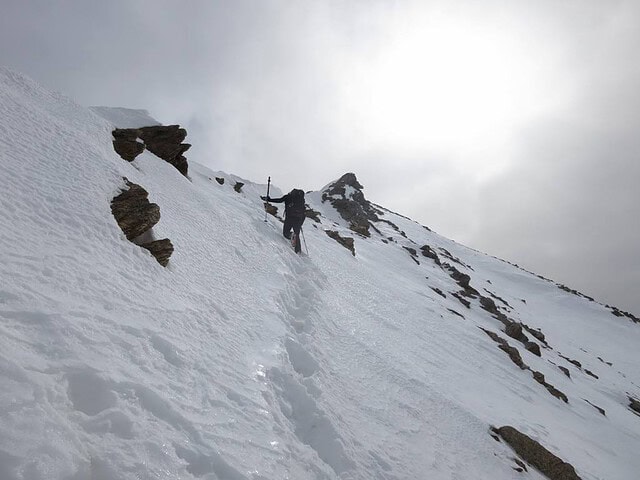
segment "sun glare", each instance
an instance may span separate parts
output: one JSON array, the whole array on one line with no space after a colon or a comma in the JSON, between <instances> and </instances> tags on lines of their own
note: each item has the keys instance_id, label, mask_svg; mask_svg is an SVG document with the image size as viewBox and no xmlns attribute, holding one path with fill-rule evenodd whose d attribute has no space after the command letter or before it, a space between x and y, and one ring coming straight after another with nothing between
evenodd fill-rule
<instances>
[{"instance_id":1,"label":"sun glare","mask_svg":"<svg viewBox=\"0 0 640 480\"><path fill-rule=\"evenodd\" d=\"M514 45L514 40L502 33L458 23L446 18L431 18L427 21L410 20L398 25L390 35L387 44L372 57L358 63L348 88L347 99L351 113L356 115L361 133L373 144L404 148L408 150L424 148L462 151L504 142L512 125L536 106L529 58Z\"/></svg>"}]
</instances>

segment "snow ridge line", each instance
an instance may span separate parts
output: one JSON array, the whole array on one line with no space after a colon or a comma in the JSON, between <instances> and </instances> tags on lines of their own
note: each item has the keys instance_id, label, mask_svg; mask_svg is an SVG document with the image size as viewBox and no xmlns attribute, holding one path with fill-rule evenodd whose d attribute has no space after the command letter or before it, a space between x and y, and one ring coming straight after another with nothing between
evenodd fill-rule
<instances>
[{"instance_id":1,"label":"snow ridge line","mask_svg":"<svg viewBox=\"0 0 640 480\"><path fill-rule=\"evenodd\" d=\"M346 452L344 446L345 442L334 425L331 414L323 409L320 399L323 392L318 386L317 377L322 374L321 364L313 354L315 323L322 321L320 314L322 299L319 291L326 281L310 259L296 256L289 256L287 262L292 272L285 274L286 285L278 300L282 313L282 319L288 331L284 343L283 363L281 367L271 367L266 374L277 404L273 410L274 415L284 415L283 425L288 425L298 441L308 445L322 462L331 469L324 472L315 472L323 477L332 478L353 469L356 465Z\"/></svg>"}]
</instances>

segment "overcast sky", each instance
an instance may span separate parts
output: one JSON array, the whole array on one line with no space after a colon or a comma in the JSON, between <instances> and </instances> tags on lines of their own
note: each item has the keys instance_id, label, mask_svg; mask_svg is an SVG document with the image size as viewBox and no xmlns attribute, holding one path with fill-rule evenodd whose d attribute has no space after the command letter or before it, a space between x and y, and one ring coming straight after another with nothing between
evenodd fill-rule
<instances>
[{"instance_id":1,"label":"overcast sky","mask_svg":"<svg viewBox=\"0 0 640 480\"><path fill-rule=\"evenodd\" d=\"M81 104L145 108L163 124L179 123L187 128L192 147L187 156L191 160L261 183L269 176L285 191L296 186L315 190L349 170L356 173L370 200L402 213L459 242L510 261L634 313L640 315L640 61L640 4L637 0L333 1L274 0L182 1L153 0L69 1L0 0L0 64L25 72L45 86L67 94Z\"/></svg>"}]
</instances>

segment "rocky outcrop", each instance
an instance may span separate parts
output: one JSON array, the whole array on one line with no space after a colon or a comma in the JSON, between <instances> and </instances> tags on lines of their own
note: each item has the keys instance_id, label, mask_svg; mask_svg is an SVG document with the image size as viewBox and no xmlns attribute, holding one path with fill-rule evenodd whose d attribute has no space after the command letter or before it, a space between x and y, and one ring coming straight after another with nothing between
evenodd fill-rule
<instances>
[{"instance_id":1,"label":"rocky outcrop","mask_svg":"<svg viewBox=\"0 0 640 480\"><path fill-rule=\"evenodd\" d=\"M149 202L148 193L144 188L124 178L127 189L112 199L111 204L111 210L116 221L128 240L148 250L157 260L161 265L166 266L173 251L173 245L169 239L153 240L152 228L160 219L160 209L157 204Z\"/></svg>"},{"instance_id":2,"label":"rocky outcrop","mask_svg":"<svg viewBox=\"0 0 640 480\"><path fill-rule=\"evenodd\" d=\"M329 230L325 230L325 233L331 238L337 241L341 245L351 251L352 255L356 256L354 244L354 239L351 237L343 237L336 231Z\"/></svg>"},{"instance_id":3,"label":"rocky outcrop","mask_svg":"<svg viewBox=\"0 0 640 480\"><path fill-rule=\"evenodd\" d=\"M124 191L112 199L111 204L111 211L120 227L128 240L132 241L146 232L154 226L160 219L160 209L158 205L154 203L150 203L148 199L148 192L141 185L134 184L125 179L128 189Z\"/></svg>"},{"instance_id":4,"label":"rocky outcrop","mask_svg":"<svg viewBox=\"0 0 640 480\"><path fill-rule=\"evenodd\" d=\"M242 189L242 188L244 185L244 183L242 182L236 182L233 187L234 189L237 193L241 193Z\"/></svg>"},{"instance_id":5,"label":"rocky outcrop","mask_svg":"<svg viewBox=\"0 0 640 480\"><path fill-rule=\"evenodd\" d=\"M568 404L568 399L565 394L546 381L544 375L540 372L532 370L522 359L518 350L494 332L480 327L478 327L482 330L493 340L497 343L500 349L507 353L512 362L517 365L521 369L531 371L535 381L544 386L550 394Z\"/></svg>"},{"instance_id":6,"label":"rocky outcrop","mask_svg":"<svg viewBox=\"0 0 640 480\"><path fill-rule=\"evenodd\" d=\"M548 478L552 480L581 480L577 474L573 466L559 458L544 447L537 441L520 432L512 426L504 426L499 428L493 428L492 431L500 436L523 460L536 468Z\"/></svg>"},{"instance_id":7,"label":"rocky outcrop","mask_svg":"<svg viewBox=\"0 0 640 480\"><path fill-rule=\"evenodd\" d=\"M370 202L366 200L362 191L363 187L358 181L354 173L347 173L338 180L325 189L322 194L322 202L328 201L349 224L349 228L360 235L367 237L371 236L369 229L371 221L378 221L377 211Z\"/></svg>"},{"instance_id":8,"label":"rocky outcrop","mask_svg":"<svg viewBox=\"0 0 640 480\"><path fill-rule=\"evenodd\" d=\"M169 239L162 239L140 244L140 247L144 248L150 252L157 260L161 265L166 267L168 263L169 259L172 254L174 250L172 243Z\"/></svg>"},{"instance_id":9,"label":"rocky outcrop","mask_svg":"<svg viewBox=\"0 0 640 480\"><path fill-rule=\"evenodd\" d=\"M225 183L225 179L222 177L215 177L215 180L221 185L223 185Z\"/></svg>"},{"instance_id":10,"label":"rocky outcrop","mask_svg":"<svg viewBox=\"0 0 640 480\"><path fill-rule=\"evenodd\" d=\"M172 125L166 126L158 125L132 129L116 129L112 132L114 149L124 160L132 161L146 149L155 155L171 164L181 173L186 176L188 172L188 163L183 154L190 148L190 144L182 143L188 133L178 125Z\"/></svg>"},{"instance_id":11,"label":"rocky outcrop","mask_svg":"<svg viewBox=\"0 0 640 480\"><path fill-rule=\"evenodd\" d=\"M640 414L640 401L639 401L634 398L630 396L628 398L630 403L629 404L629 408L633 411L638 414Z\"/></svg>"},{"instance_id":12,"label":"rocky outcrop","mask_svg":"<svg viewBox=\"0 0 640 480\"><path fill-rule=\"evenodd\" d=\"M432 259L439 267L441 264L441 262L437 253L430 246L425 244L420 248L422 255L426 257Z\"/></svg>"},{"instance_id":13,"label":"rocky outcrop","mask_svg":"<svg viewBox=\"0 0 640 480\"><path fill-rule=\"evenodd\" d=\"M113 144L114 150L125 160L131 162L140 154L145 150L145 145L138 137L137 130L133 129L115 129L112 133L114 139Z\"/></svg>"}]
</instances>

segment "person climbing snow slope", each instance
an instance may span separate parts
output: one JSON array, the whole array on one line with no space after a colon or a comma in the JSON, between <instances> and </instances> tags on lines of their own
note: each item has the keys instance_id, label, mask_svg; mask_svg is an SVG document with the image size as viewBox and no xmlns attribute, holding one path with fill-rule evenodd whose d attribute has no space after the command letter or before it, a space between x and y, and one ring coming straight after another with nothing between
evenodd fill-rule
<instances>
[{"instance_id":1,"label":"person climbing snow slope","mask_svg":"<svg viewBox=\"0 0 640 480\"><path fill-rule=\"evenodd\" d=\"M279 198L272 198L268 196L261 196L260 198L265 201L275 203L285 203L285 218L283 228L283 236L293 242L296 253L301 253L300 231L305 219L305 200L304 191L299 189L293 189L287 194ZM290 233L293 230L294 235L293 240Z\"/></svg>"}]
</instances>

